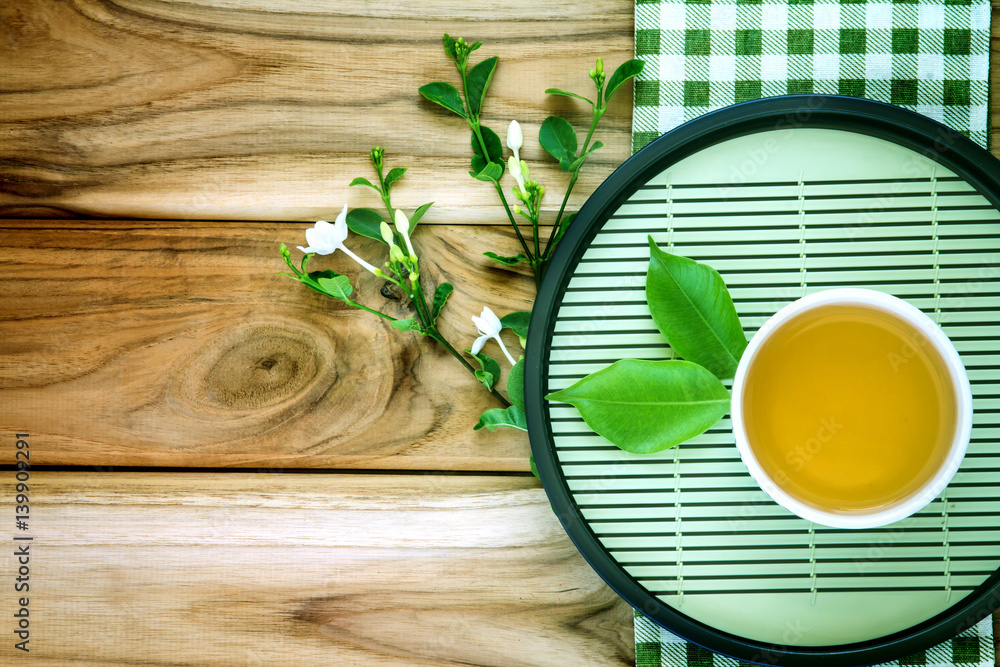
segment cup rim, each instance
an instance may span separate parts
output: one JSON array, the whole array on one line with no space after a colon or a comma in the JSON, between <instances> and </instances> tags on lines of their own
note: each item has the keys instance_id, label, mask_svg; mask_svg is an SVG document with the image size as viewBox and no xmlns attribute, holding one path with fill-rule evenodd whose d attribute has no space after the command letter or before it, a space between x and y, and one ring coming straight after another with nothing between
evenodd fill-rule
<instances>
[{"instance_id":1,"label":"cup rim","mask_svg":"<svg viewBox=\"0 0 1000 667\"><path fill-rule=\"evenodd\" d=\"M886 293L860 288L834 288L807 295L785 306L767 320L749 342L738 365L732 387L731 417L734 435L741 458L758 485L778 504L800 517L825 526L857 529L883 526L903 519L922 509L941 493L956 473L965 455L971 434L972 416L972 395L967 373L955 347L937 324L912 304ZM924 485L903 499L875 511L840 511L822 510L797 499L782 489L761 467L749 444L743 421L743 397L748 370L761 347L776 330L797 315L824 305L858 305L887 312L911 325L926 336L947 366L956 401L956 424L948 455L936 474Z\"/></svg>"}]
</instances>

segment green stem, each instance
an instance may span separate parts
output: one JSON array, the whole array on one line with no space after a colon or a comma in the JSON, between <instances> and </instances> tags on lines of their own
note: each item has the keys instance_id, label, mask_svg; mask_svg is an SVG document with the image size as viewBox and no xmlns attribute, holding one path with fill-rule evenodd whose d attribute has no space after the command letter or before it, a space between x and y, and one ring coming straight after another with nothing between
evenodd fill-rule
<instances>
[{"instance_id":1,"label":"green stem","mask_svg":"<svg viewBox=\"0 0 1000 667\"><path fill-rule=\"evenodd\" d=\"M435 327L431 327L427 332L429 336L438 342L453 356L461 362L469 372L475 375L475 368L453 347L447 341L437 330ZM494 388L489 391L505 408L510 406L510 402Z\"/></svg>"},{"instance_id":2,"label":"green stem","mask_svg":"<svg viewBox=\"0 0 1000 667\"><path fill-rule=\"evenodd\" d=\"M428 306L427 301L418 277L418 279L412 283L417 299L416 303L418 303L423 309L427 324L430 328L434 328L433 315L431 310Z\"/></svg>"},{"instance_id":3,"label":"green stem","mask_svg":"<svg viewBox=\"0 0 1000 667\"><path fill-rule=\"evenodd\" d=\"M347 302L348 304L391 321L397 321L397 318L390 316L386 314L363 305L357 302L348 299Z\"/></svg>"},{"instance_id":4,"label":"green stem","mask_svg":"<svg viewBox=\"0 0 1000 667\"><path fill-rule=\"evenodd\" d=\"M553 226L545 246L545 250L540 261L541 267L544 271L544 266L550 258L550 253L553 249L552 244L556 234L560 226L568 200L578 178L580 169L578 168L573 174L570 182L568 186L555 222ZM600 105L595 105L593 112L592 119L583 147L580 152L580 155L585 155L597 126L607 109L600 108Z\"/></svg>"},{"instance_id":5,"label":"green stem","mask_svg":"<svg viewBox=\"0 0 1000 667\"><path fill-rule=\"evenodd\" d=\"M430 318L424 309L425 305L421 303L422 299L418 297L415 290L409 283L410 281L406 278L401 278L398 283L407 295L414 309L422 330L426 330L432 327ZM402 270L397 268L397 272L402 277ZM419 281L415 284L419 287Z\"/></svg>"},{"instance_id":6,"label":"green stem","mask_svg":"<svg viewBox=\"0 0 1000 667\"><path fill-rule=\"evenodd\" d=\"M506 212L508 219L514 230L535 276L536 288L540 285L540 270L541 266L538 254L539 250L538 246L537 221L535 224L534 237L536 252L532 253L521 232L511 210L498 180L493 180L494 186ZM480 122L478 116L473 115L469 106L466 92L467 88L466 72L461 68L459 68L463 90L463 102L468 118L468 124L476 137L484 157L489 162L489 153L482 135Z\"/></svg>"},{"instance_id":7,"label":"green stem","mask_svg":"<svg viewBox=\"0 0 1000 667\"><path fill-rule=\"evenodd\" d=\"M568 200L571 194L579 175L579 169L572 175L563 199L554 225L553 226L545 246L544 252L542 256L542 262L543 266L549 260L552 247L553 241L561 223Z\"/></svg>"},{"instance_id":8,"label":"green stem","mask_svg":"<svg viewBox=\"0 0 1000 667\"><path fill-rule=\"evenodd\" d=\"M499 197L503 205L509 220L513 227L532 268L535 269L536 257L531 252L519 228L511 211L499 182L500 181L493 181Z\"/></svg>"}]
</instances>

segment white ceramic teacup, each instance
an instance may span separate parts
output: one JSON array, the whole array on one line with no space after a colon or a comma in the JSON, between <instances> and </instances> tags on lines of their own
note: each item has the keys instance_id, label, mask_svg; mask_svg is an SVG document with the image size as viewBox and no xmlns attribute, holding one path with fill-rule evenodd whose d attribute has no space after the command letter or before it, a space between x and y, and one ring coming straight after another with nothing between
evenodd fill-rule
<instances>
[{"instance_id":1,"label":"white ceramic teacup","mask_svg":"<svg viewBox=\"0 0 1000 667\"><path fill-rule=\"evenodd\" d=\"M763 325L749 343L739 363L733 384L731 416L736 443L743 461L758 484L773 500L798 516L819 524L841 528L868 528L881 526L901 520L920 510L941 493L956 473L965 455L971 432L972 414L972 396L966 371L952 343L936 324L920 310L905 301L884 293L865 289L839 288L810 294L782 308ZM767 340L793 318L818 307L833 305L860 306L879 310L910 326L927 338L947 368L955 400L955 426L950 448L936 473L918 489L898 501L872 510L836 511L808 504L786 492L761 466L749 442L745 426L743 405L748 373L758 352Z\"/></svg>"}]
</instances>

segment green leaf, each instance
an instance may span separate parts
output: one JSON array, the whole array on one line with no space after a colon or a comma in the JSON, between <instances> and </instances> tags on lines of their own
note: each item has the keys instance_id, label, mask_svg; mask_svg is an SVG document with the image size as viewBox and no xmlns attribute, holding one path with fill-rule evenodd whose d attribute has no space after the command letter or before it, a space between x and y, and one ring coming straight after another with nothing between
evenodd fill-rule
<instances>
[{"instance_id":1,"label":"green leaf","mask_svg":"<svg viewBox=\"0 0 1000 667\"><path fill-rule=\"evenodd\" d=\"M430 202L419 206L409 218L409 227L408 234L412 234L416 226L425 213L430 209L434 202Z\"/></svg>"},{"instance_id":2,"label":"green leaf","mask_svg":"<svg viewBox=\"0 0 1000 667\"><path fill-rule=\"evenodd\" d=\"M724 416L730 407L731 397L722 382L706 369L694 363L679 360L661 361L621 360L584 378L568 388L548 395L546 399L574 405L590 428L623 450L637 454L649 454L667 449L704 432Z\"/></svg>"},{"instance_id":3,"label":"green leaf","mask_svg":"<svg viewBox=\"0 0 1000 667\"><path fill-rule=\"evenodd\" d=\"M420 94L427 99L443 107L464 118L468 118L463 106L458 90L452 84L445 82L432 82L419 88Z\"/></svg>"},{"instance_id":4,"label":"green leaf","mask_svg":"<svg viewBox=\"0 0 1000 667\"><path fill-rule=\"evenodd\" d=\"M381 192L378 188L367 179L362 177L357 177L350 182L350 187L362 185L369 187L377 191L377 192Z\"/></svg>"},{"instance_id":5,"label":"green leaf","mask_svg":"<svg viewBox=\"0 0 1000 667\"><path fill-rule=\"evenodd\" d=\"M471 53L478 49L483 45L483 41L477 41L469 45L469 53Z\"/></svg>"},{"instance_id":6,"label":"green leaf","mask_svg":"<svg viewBox=\"0 0 1000 667\"><path fill-rule=\"evenodd\" d=\"M541 479L534 459L533 453L529 455L529 462L530 468L532 473L535 477Z\"/></svg>"},{"instance_id":7,"label":"green leaf","mask_svg":"<svg viewBox=\"0 0 1000 667\"><path fill-rule=\"evenodd\" d=\"M441 311L447 300L454 290L453 284L445 282L440 284L436 289L433 297L432 312L432 324L435 323Z\"/></svg>"},{"instance_id":8,"label":"green leaf","mask_svg":"<svg viewBox=\"0 0 1000 667\"><path fill-rule=\"evenodd\" d=\"M578 143L575 131L570 123L562 117L550 116L543 121L539 133L539 141L544 150L558 160L561 169L569 172L569 166L576 158L576 152Z\"/></svg>"},{"instance_id":9,"label":"green leaf","mask_svg":"<svg viewBox=\"0 0 1000 667\"><path fill-rule=\"evenodd\" d=\"M391 328L402 331L415 331L419 332L421 331L419 322L413 318L409 318L405 319L398 319L390 322Z\"/></svg>"},{"instance_id":10,"label":"green leaf","mask_svg":"<svg viewBox=\"0 0 1000 667\"><path fill-rule=\"evenodd\" d=\"M375 210L366 208L349 209L346 220L348 227L354 233L377 240L385 245L385 241L381 238L380 225L383 220L382 216Z\"/></svg>"},{"instance_id":11,"label":"green leaf","mask_svg":"<svg viewBox=\"0 0 1000 667\"><path fill-rule=\"evenodd\" d=\"M523 431L527 431L526 417L524 411L517 407L512 405L505 409L496 408L485 411L480 417L479 422L474 426L474 430L479 430L483 428L493 431L499 427L508 427L518 429Z\"/></svg>"},{"instance_id":12,"label":"green leaf","mask_svg":"<svg viewBox=\"0 0 1000 667\"><path fill-rule=\"evenodd\" d=\"M488 390L492 390L495 383L500 378L501 370L499 363L495 360L484 353L473 354L467 350L480 364L481 369L475 371L476 378L480 380Z\"/></svg>"},{"instance_id":13,"label":"green leaf","mask_svg":"<svg viewBox=\"0 0 1000 667\"><path fill-rule=\"evenodd\" d=\"M443 43L446 54L450 56L452 59L456 59L456 40L452 39L446 32L443 37Z\"/></svg>"},{"instance_id":14,"label":"green leaf","mask_svg":"<svg viewBox=\"0 0 1000 667\"><path fill-rule=\"evenodd\" d=\"M335 274L331 271L325 272L316 272L309 274L323 290L327 294L335 298L348 302L353 290L351 285L347 276ZM328 274L334 274L318 276L317 273Z\"/></svg>"},{"instance_id":15,"label":"green leaf","mask_svg":"<svg viewBox=\"0 0 1000 667\"><path fill-rule=\"evenodd\" d=\"M522 261L528 259L522 252L515 256L502 256L490 251L482 253L486 256L502 264L509 266L515 265Z\"/></svg>"},{"instance_id":16,"label":"green leaf","mask_svg":"<svg viewBox=\"0 0 1000 667\"><path fill-rule=\"evenodd\" d=\"M593 101L583 96L573 93L554 88L550 88L545 91L546 94L551 94L565 96L579 99L584 101L593 106L596 104Z\"/></svg>"},{"instance_id":17,"label":"green leaf","mask_svg":"<svg viewBox=\"0 0 1000 667\"><path fill-rule=\"evenodd\" d=\"M470 70L467 75L465 89L469 107L473 116L479 116L484 98L497 67L498 57L494 56L480 62Z\"/></svg>"},{"instance_id":18,"label":"green leaf","mask_svg":"<svg viewBox=\"0 0 1000 667\"><path fill-rule=\"evenodd\" d=\"M469 175L478 180L492 182L497 180L503 175L503 169L501 164L496 162L489 162L478 174L470 170Z\"/></svg>"},{"instance_id":19,"label":"green leaf","mask_svg":"<svg viewBox=\"0 0 1000 667\"><path fill-rule=\"evenodd\" d=\"M651 254L646 284L646 298L655 324L674 350L683 358L703 366L722 379L732 378L747 342L731 297L721 276L711 267L693 260L661 251L650 236L649 241Z\"/></svg>"},{"instance_id":20,"label":"green leaf","mask_svg":"<svg viewBox=\"0 0 1000 667\"><path fill-rule=\"evenodd\" d=\"M531 311L514 311L500 318L501 323L503 328L510 328L522 341L523 347L523 340L527 337L529 321L530 321Z\"/></svg>"},{"instance_id":21,"label":"green leaf","mask_svg":"<svg viewBox=\"0 0 1000 667\"><path fill-rule=\"evenodd\" d=\"M489 128L481 125L480 129L487 151L485 156L483 152L477 136L475 132L471 132L471 144L473 152L472 165L472 170L477 174L481 173L488 163L492 162L499 165L501 170L501 176L504 168L503 155L503 148L499 137Z\"/></svg>"},{"instance_id":22,"label":"green leaf","mask_svg":"<svg viewBox=\"0 0 1000 667\"><path fill-rule=\"evenodd\" d=\"M407 170L406 168L397 167L390 170L390 171L386 176L383 183L383 187L386 192L388 192L392 184L404 175Z\"/></svg>"},{"instance_id":23,"label":"green leaf","mask_svg":"<svg viewBox=\"0 0 1000 667\"><path fill-rule=\"evenodd\" d=\"M608 81L604 96L606 104L620 86L624 84L628 79L636 76L641 73L644 67L644 62L637 59L633 59L625 62L617 68Z\"/></svg>"},{"instance_id":24,"label":"green leaf","mask_svg":"<svg viewBox=\"0 0 1000 667\"><path fill-rule=\"evenodd\" d=\"M524 359L522 356L512 368L508 375L507 384L507 393L511 403L523 410L525 409L524 396Z\"/></svg>"},{"instance_id":25,"label":"green leaf","mask_svg":"<svg viewBox=\"0 0 1000 667\"><path fill-rule=\"evenodd\" d=\"M570 164L568 171L573 172L577 171L583 164L589 156L592 153L596 150L603 147L605 145L600 141L595 141L589 150Z\"/></svg>"},{"instance_id":26,"label":"green leaf","mask_svg":"<svg viewBox=\"0 0 1000 667\"><path fill-rule=\"evenodd\" d=\"M560 221L559 226L550 249L550 254L553 252L556 245L561 239L574 219L577 215L577 212L573 212L565 215Z\"/></svg>"}]
</instances>

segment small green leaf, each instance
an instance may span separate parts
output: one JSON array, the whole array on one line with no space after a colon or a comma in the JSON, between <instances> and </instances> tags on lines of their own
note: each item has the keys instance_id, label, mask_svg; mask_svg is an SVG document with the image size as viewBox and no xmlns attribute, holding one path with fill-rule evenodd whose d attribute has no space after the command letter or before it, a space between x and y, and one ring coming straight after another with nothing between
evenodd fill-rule
<instances>
[{"instance_id":1,"label":"small green leaf","mask_svg":"<svg viewBox=\"0 0 1000 667\"><path fill-rule=\"evenodd\" d=\"M497 180L503 175L503 168L500 163L490 162L478 173L471 171L469 173L472 177L478 180L492 182Z\"/></svg>"},{"instance_id":2,"label":"small green leaf","mask_svg":"<svg viewBox=\"0 0 1000 667\"><path fill-rule=\"evenodd\" d=\"M583 164L589 156L592 153L598 149L603 147L605 145L600 141L595 141L591 148L584 154L572 162L569 166L568 171L573 172L577 171Z\"/></svg>"},{"instance_id":3,"label":"small green leaf","mask_svg":"<svg viewBox=\"0 0 1000 667\"><path fill-rule=\"evenodd\" d=\"M586 160L589 155L589 153L575 159L574 161L570 163L566 170L572 173L578 170L583 164Z\"/></svg>"},{"instance_id":4,"label":"small green leaf","mask_svg":"<svg viewBox=\"0 0 1000 667\"><path fill-rule=\"evenodd\" d=\"M478 49L483 45L483 41L477 41L469 45L469 53L471 53Z\"/></svg>"},{"instance_id":5,"label":"small green leaf","mask_svg":"<svg viewBox=\"0 0 1000 667\"><path fill-rule=\"evenodd\" d=\"M505 409L496 408L485 411L480 417L479 422L474 426L474 430L479 430L483 428L493 431L499 427L507 427L527 431L526 417L524 411L517 407L512 405Z\"/></svg>"},{"instance_id":6,"label":"small green leaf","mask_svg":"<svg viewBox=\"0 0 1000 667\"><path fill-rule=\"evenodd\" d=\"M526 339L528 332L528 327L531 315L531 311L514 311L500 318L501 323L503 328L510 328L520 339Z\"/></svg>"},{"instance_id":7,"label":"small green leaf","mask_svg":"<svg viewBox=\"0 0 1000 667\"><path fill-rule=\"evenodd\" d=\"M487 151L485 156L475 131L471 133L471 144L473 152L472 165L472 170L477 174L481 173L488 163L492 163L499 164L502 176L504 166L503 157L503 148L499 137L489 128L481 125L480 129Z\"/></svg>"},{"instance_id":8,"label":"small green leaf","mask_svg":"<svg viewBox=\"0 0 1000 667\"><path fill-rule=\"evenodd\" d=\"M382 217L377 211L367 208L349 209L346 220L348 227L354 233L377 240L384 244L385 242L382 238L380 230L380 226L383 221Z\"/></svg>"},{"instance_id":9,"label":"small green leaf","mask_svg":"<svg viewBox=\"0 0 1000 667\"><path fill-rule=\"evenodd\" d=\"M532 474L537 478L541 479L540 478L533 453L529 455L529 463Z\"/></svg>"},{"instance_id":10,"label":"small green leaf","mask_svg":"<svg viewBox=\"0 0 1000 667\"><path fill-rule=\"evenodd\" d=\"M508 375L507 384L507 393L511 403L523 410L525 409L524 396L524 358L522 357L512 368Z\"/></svg>"},{"instance_id":11,"label":"small green leaf","mask_svg":"<svg viewBox=\"0 0 1000 667\"><path fill-rule=\"evenodd\" d=\"M419 332L421 331L419 322L413 318L409 318L405 319L399 319L390 322L391 328L402 331L415 331Z\"/></svg>"},{"instance_id":12,"label":"small green leaf","mask_svg":"<svg viewBox=\"0 0 1000 667\"><path fill-rule=\"evenodd\" d=\"M633 59L627 61L618 67L608 81L604 96L606 104L622 84L630 78L635 77L643 71L644 65L643 61L637 59Z\"/></svg>"},{"instance_id":13,"label":"small green leaf","mask_svg":"<svg viewBox=\"0 0 1000 667\"><path fill-rule=\"evenodd\" d=\"M578 143L575 131L570 123L562 117L550 116L543 121L539 133L539 141L543 149L559 161L560 168L568 172L570 164L575 160Z\"/></svg>"},{"instance_id":14,"label":"small green leaf","mask_svg":"<svg viewBox=\"0 0 1000 667\"><path fill-rule=\"evenodd\" d=\"M522 252L515 256L502 256L490 251L482 253L486 256L502 264L509 266L515 265L522 261L528 259Z\"/></svg>"},{"instance_id":15,"label":"small green leaf","mask_svg":"<svg viewBox=\"0 0 1000 667\"><path fill-rule=\"evenodd\" d=\"M445 282L440 284L436 289L433 297L432 314L432 324L435 323L441 311L447 300L454 290L453 284Z\"/></svg>"},{"instance_id":16,"label":"small green leaf","mask_svg":"<svg viewBox=\"0 0 1000 667\"><path fill-rule=\"evenodd\" d=\"M702 365L721 379L732 378L747 343L738 315L724 281L715 269L690 259L660 251L650 235L649 240L651 254L646 284L646 296L652 317L658 329L675 351L684 359Z\"/></svg>"},{"instance_id":17,"label":"small green leaf","mask_svg":"<svg viewBox=\"0 0 1000 667\"><path fill-rule=\"evenodd\" d=\"M546 396L548 400L574 404L590 428L623 450L637 454L649 454L670 448L704 432L724 416L730 407L731 397L722 382L705 368L687 361L647 361L626 359L619 361L582 379L570 387Z\"/></svg>"},{"instance_id":18,"label":"small green leaf","mask_svg":"<svg viewBox=\"0 0 1000 667\"><path fill-rule=\"evenodd\" d=\"M494 56L480 62L469 71L466 78L466 95L472 115L477 116L481 113L482 105L484 98L497 67L498 57Z\"/></svg>"},{"instance_id":19,"label":"small green leaf","mask_svg":"<svg viewBox=\"0 0 1000 667\"><path fill-rule=\"evenodd\" d=\"M590 99L580 95L573 93L554 88L550 88L545 91L546 94L551 94L565 96L579 99L585 101L593 107L595 103Z\"/></svg>"},{"instance_id":20,"label":"small green leaf","mask_svg":"<svg viewBox=\"0 0 1000 667\"><path fill-rule=\"evenodd\" d=\"M565 215L560 221L559 226L550 249L550 254L553 252L556 245L562 238L577 215L577 212L573 212Z\"/></svg>"},{"instance_id":21,"label":"small green leaf","mask_svg":"<svg viewBox=\"0 0 1000 667\"><path fill-rule=\"evenodd\" d=\"M357 177L350 182L350 187L362 185L369 187L377 191L377 192L381 192L378 188L367 179L362 177Z\"/></svg>"},{"instance_id":22,"label":"small green leaf","mask_svg":"<svg viewBox=\"0 0 1000 667\"><path fill-rule=\"evenodd\" d=\"M499 363L494 359L482 352L473 355L471 351L465 350L479 362L481 370L475 370L475 376L483 383L487 390L492 390L495 382L500 379L501 371Z\"/></svg>"},{"instance_id":23,"label":"small green leaf","mask_svg":"<svg viewBox=\"0 0 1000 667\"><path fill-rule=\"evenodd\" d=\"M408 169L397 167L390 170L390 171L386 176L383 183L383 187L386 192L388 192L393 183L403 176Z\"/></svg>"},{"instance_id":24,"label":"small green leaf","mask_svg":"<svg viewBox=\"0 0 1000 667\"><path fill-rule=\"evenodd\" d=\"M419 88L420 94L427 99L443 107L464 118L468 118L463 106L458 90L452 84L445 82L432 82Z\"/></svg>"},{"instance_id":25,"label":"small green leaf","mask_svg":"<svg viewBox=\"0 0 1000 667\"><path fill-rule=\"evenodd\" d=\"M413 231L420 220L427 211L432 206L434 202L430 202L419 206L409 218L409 227L408 234L412 235Z\"/></svg>"},{"instance_id":26,"label":"small green leaf","mask_svg":"<svg viewBox=\"0 0 1000 667\"><path fill-rule=\"evenodd\" d=\"M452 39L446 32L443 37L443 43L446 54L450 56L452 59L456 59L456 40Z\"/></svg>"},{"instance_id":27,"label":"small green leaf","mask_svg":"<svg viewBox=\"0 0 1000 667\"><path fill-rule=\"evenodd\" d=\"M351 285L347 276L334 274L333 276L316 276L315 280L325 293L335 298L348 302L353 290ZM321 272L325 274L334 272ZM309 274L312 277L316 274Z\"/></svg>"}]
</instances>

